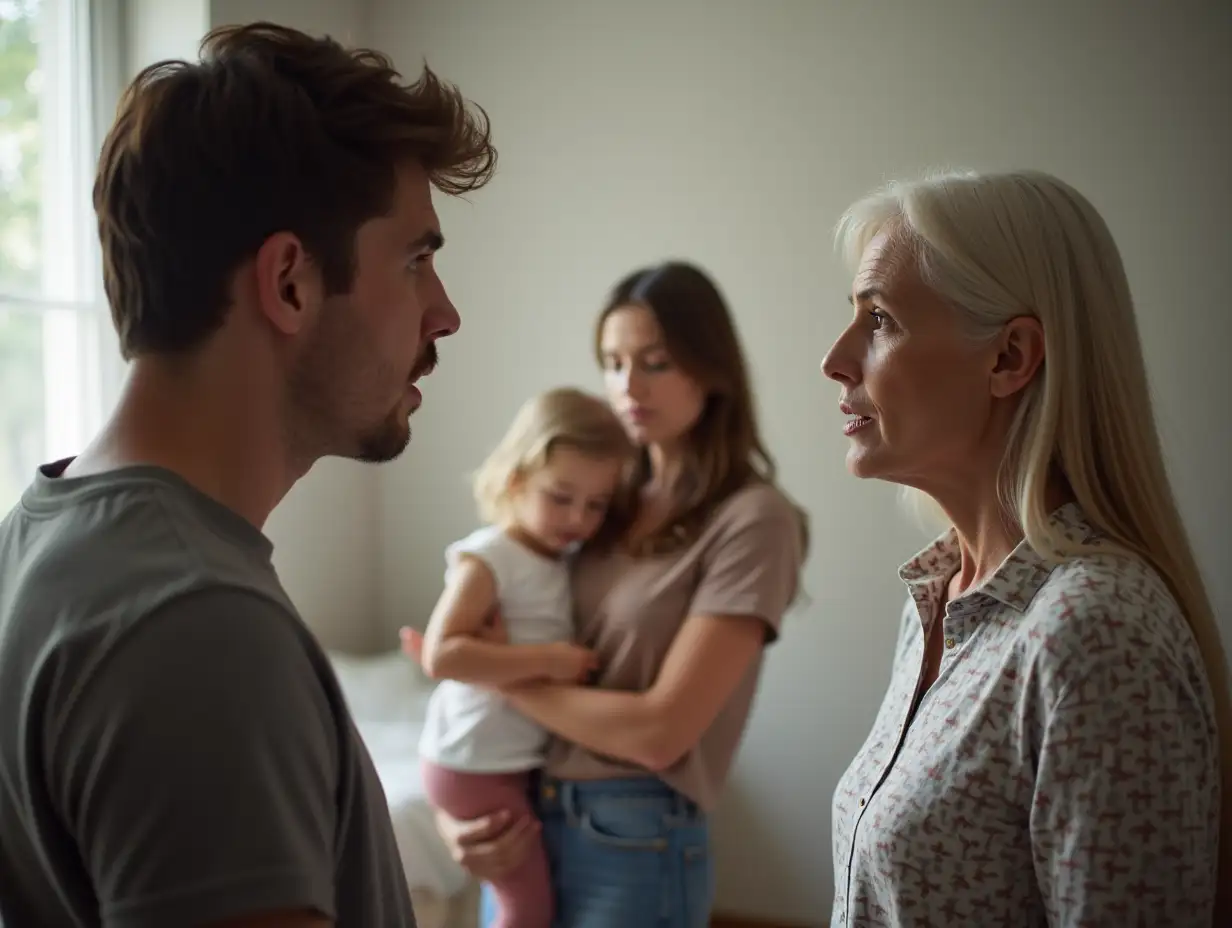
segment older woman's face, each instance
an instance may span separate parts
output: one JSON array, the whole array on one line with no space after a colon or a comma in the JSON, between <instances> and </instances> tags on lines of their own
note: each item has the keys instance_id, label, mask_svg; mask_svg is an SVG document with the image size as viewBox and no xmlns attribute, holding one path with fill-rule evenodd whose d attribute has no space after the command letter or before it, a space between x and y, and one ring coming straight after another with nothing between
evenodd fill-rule
<instances>
[{"instance_id":1,"label":"older woman's face","mask_svg":"<svg viewBox=\"0 0 1232 928\"><path fill-rule=\"evenodd\" d=\"M851 297L855 315L822 362L823 373L840 384L840 404L847 417L842 428L849 438L848 470L856 476L877 478L929 490L966 478L976 460L988 457L986 434L994 401L989 380L996 363L996 347L979 346L961 332L956 313L923 283L909 251L884 231L869 243L854 281Z\"/></svg>"}]
</instances>

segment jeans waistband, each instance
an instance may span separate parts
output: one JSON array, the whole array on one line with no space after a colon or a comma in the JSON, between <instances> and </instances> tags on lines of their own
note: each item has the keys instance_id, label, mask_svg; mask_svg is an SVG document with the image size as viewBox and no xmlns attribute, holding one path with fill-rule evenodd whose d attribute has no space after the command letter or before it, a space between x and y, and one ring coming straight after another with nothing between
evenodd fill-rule
<instances>
[{"instance_id":1,"label":"jeans waistband","mask_svg":"<svg viewBox=\"0 0 1232 928\"><path fill-rule=\"evenodd\" d=\"M625 802L661 805L667 813L682 818L694 819L702 817L701 809L692 801L656 777L621 778L598 780L563 780L545 775L539 780L538 793L540 807L545 810L559 809L571 814L578 814L594 803L613 799Z\"/></svg>"}]
</instances>

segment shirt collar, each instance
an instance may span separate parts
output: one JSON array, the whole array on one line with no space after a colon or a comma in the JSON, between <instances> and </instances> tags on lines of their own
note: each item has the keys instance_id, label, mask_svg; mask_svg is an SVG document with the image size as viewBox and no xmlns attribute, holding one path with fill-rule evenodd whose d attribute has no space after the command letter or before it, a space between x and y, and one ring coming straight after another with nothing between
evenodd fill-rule
<instances>
[{"instance_id":1,"label":"shirt collar","mask_svg":"<svg viewBox=\"0 0 1232 928\"><path fill-rule=\"evenodd\" d=\"M988 597L1019 612L1025 612L1057 564L1036 553L1024 538L996 570L977 587L964 593L960 599ZM960 554L956 531L952 528L900 568L899 575L915 599L937 595L960 566ZM1067 503L1050 514L1050 523L1072 541L1090 541L1095 533L1077 503Z\"/></svg>"}]
</instances>

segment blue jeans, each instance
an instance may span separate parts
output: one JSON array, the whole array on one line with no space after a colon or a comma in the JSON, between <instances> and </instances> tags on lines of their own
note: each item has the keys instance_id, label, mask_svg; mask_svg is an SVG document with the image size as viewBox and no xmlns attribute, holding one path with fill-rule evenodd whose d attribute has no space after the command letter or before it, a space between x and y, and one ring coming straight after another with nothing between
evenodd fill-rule
<instances>
[{"instance_id":1,"label":"blue jeans","mask_svg":"<svg viewBox=\"0 0 1232 928\"><path fill-rule=\"evenodd\" d=\"M655 778L618 779L597 781L561 781L546 777L537 785L537 806L551 869L556 905L555 928L706 928L709 923L715 887L707 818L694 804ZM493 901L486 886L482 895L480 926L490 928L493 922Z\"/></svg>"}]
</instances>

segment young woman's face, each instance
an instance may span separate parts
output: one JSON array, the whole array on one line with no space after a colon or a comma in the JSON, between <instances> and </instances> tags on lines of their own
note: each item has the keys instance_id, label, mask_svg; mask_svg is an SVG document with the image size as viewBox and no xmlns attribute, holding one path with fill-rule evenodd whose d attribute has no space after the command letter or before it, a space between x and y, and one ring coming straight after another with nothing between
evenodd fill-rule
<instances>
[{"instance_id":1,"label":"young woman's face","mask_svg":"<svg viewBox=\"0 0 1232 928\"><path fill-rule=\"evenodd\" d=\"M638 445L672 444L688 433L699 419L705 404L705 392L698 384L675 365L668 352L661 329L653 313L643 306L631 305L618 308L609 313L601 329L600 348L607 397L631 437Z\"/></svg>"}]
</instances>

